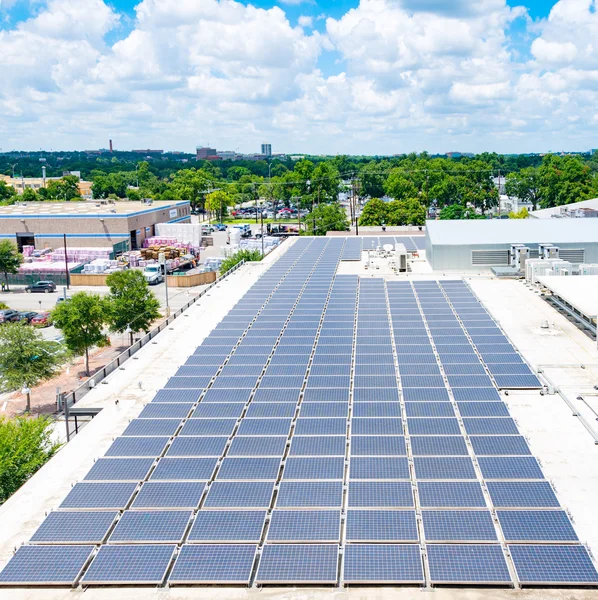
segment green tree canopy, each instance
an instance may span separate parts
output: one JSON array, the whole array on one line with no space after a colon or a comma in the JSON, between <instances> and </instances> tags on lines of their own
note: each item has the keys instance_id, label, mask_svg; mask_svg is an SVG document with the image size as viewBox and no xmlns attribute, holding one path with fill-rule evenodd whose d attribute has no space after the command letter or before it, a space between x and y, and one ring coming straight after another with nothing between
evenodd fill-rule
<instances>
[{"instance_id":1,"label":"green tree canopy","mask_svg":"<svg viewBox=\"0 0 598 600\"><path fill-rule=\"evenodd\" d=\"M533 210L537 210L536 209L540 200L540 190L541 182L539 170L533 167L527 167L518 172L509 173L506 178L505 185L505 191L508 196L515 197L532 203Z\"/></svg>"},{"instance_id":2,"label":"green tree canopy","mask_svg":"<svg viewBox=\"0 0 598 600\"><path fill-rule=\"evenodd\" d=\"M0 418L0 503L4 502L16 491L58 451L60 444L52 441L53 421L47 417L21 417L14 419Z\"/></svg>"},{"instance_id":3,"label":"green tree canopy","mask_svg":"<svg viewBox=\"0 0 598 600\"><path fill-rule=\"evenodd\" d=\"M0 329L0 372L2 376L0 380L0 391L14 391L24 386L32 388L41 382L51 378L57 373L65 358L64 347L56 342L45 340L37 329L29 327L22 323L5 323ZM30 411L30 394L27 393L27 411Z\"/></svg>"},{"instance_id":4,"label":"green tree canopy","mask_svg":"<svg viewBox=\"0 0 598 600\"><path fill-rule=\"evenodd\" d=\"M107 277L106 282L110 290L110 295L106 298L109 308L109 325L112 330L121 333L129 331L131 346L133 343L133 335L142 331L148 332L152 323L160 316L160 304L158 300L150 289L141 271L135 270L115 271Z\"/></svg>"},{"instance_id":5,"label":"green tree canopy","mask_svg":"<svg viewBox=\"0 0 598 600\"><path fill-rule=\"evenodd\" d=\"M306 215L305 220L308 229L305 233L308 235L315 235L319 236L324 235L329 231L349 231L349 223L345 209L338 202L327 204L322 204L316 207L310 214Z\"/></svg>"},{"instance_id":6,"label":"green tree canopy","mask_svg":"<svg viewBox=\"0 0 598 600\"><path fill-rule=\"evenodd\" d=\"M389 225L401 226L410 225L422 226L425 224L426 210L417 197L404 200L395 200L387 204L387 211L386 224Z\"/></svg>"},{"instance_id":7,"label":"green tree canopy","mask_svg":"<svg viewBox=\"0 0 598 600\"><path fill-rule=\"evenodd\" d=\"M484 215L476 213L475 209L457 204L453 204L446 207L441 210L439 216L440 220L452 220L475 219L486 219Z\"/></svg>"},{"instance_id":8,"label":"green tree canopy","mask_svg":"<svg viewBox=\"0 0 598 600\"><path fill-rule=\"evenodd\" d=\"M79 179L77 176L69 175L61 178L62 179L48 181L46 187L39 190L39 196L45 200L71 201L80 199L81 195L78 187Z\"/></svg>"},{"instance_id":9,"label":"green tree canopy","mask_svg":"<svg viewBox=\"0 0 598 600\"><path fill-rule=\"evenodd\" d=\"M57 305L52 312L53 324L62 331L65 339L65 344L72 353L78 355L85 355L85 371L89 377L89 350L94 347L102 347L108 345L109 341L104 331L104 325L108 323L110 314L110 304L99 295L85 292L77 292L69 299Z\"/></svg>"},{"instance_id":10,"label":"green tree canopy","mask_svg":"<svg viewBox=\"0 0 598 600\"><path fill-rule=\"evenodd\" d=\"M5 203L9 200L14 197L15 191L12 187L7 185L4 180L0 180L0 203Z\"/></svg>"},{"instance_id":11,"label":"green tree canopy","mask_svg":"<svg viewBox=\"0 0 598 600\"><path fill-rule=\"evenodd\" d=\"M0 240L0 271L4 276L7 291L9 289L8 278L8 274L17 274L20 267L24 259L23 255L19 253L17 247L9 240Z\"/></svg>"},{"instance_id":12,"label":"green tree canopy","mask_svg":"<svg viewBox=\"0 0 598 600\"><path fill-rule=\"evenodd\" d=\"M379 226L386 221L387 215L387 210L386 203L382 200L378 198L373 198L367 202L363 208L359 221L359 225L366 226Z\"/></svg>"},{"instance_id":13,"label":"green tree canopy","mask_svg":"<svg viewBox=\"0 0 598 600\"><path fill-rule=\"evenodd\" d=\"M390 173L387 181L385 187L386 192L388 195L396 200L404 200L408 198L413 198L418 196L418 189L411 180L407 179L401 169L393 169Z\"/></svg>"}]
</instances>

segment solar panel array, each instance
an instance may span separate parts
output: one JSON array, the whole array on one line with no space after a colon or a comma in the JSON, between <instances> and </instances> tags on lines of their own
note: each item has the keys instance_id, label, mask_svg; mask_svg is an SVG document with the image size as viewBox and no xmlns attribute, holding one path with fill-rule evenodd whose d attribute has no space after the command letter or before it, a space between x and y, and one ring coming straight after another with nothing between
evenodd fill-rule
<instances>
[{"instance_id":1,"label":"solar panel array","mask_svg":"<svg viewBox=\"0 0 598 600\"><path fill-rule=\"evenodd\" d=\"M335 274L351 239L301 238L261 277L89 471L0 573L2 585L145 585L360 584L595 584L598 578L590 558L497 391L504 376L509 387L537 387L539 382L464 282L456 281L403 282Z\"/></svg>"}]
</instances>

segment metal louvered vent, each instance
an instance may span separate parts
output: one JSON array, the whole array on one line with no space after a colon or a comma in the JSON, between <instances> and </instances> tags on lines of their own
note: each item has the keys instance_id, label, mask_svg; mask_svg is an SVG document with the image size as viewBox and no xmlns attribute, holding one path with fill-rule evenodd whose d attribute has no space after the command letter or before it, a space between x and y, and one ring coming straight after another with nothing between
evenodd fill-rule
<instances>
[{"instance_id":1,"label":"metal louvered vent","mask_svg":"<svg viewBox=\"0 0 598 600\"><path fill-rule=\"evenodd\" d=\"M477 266L507 266L509 263L509 250L471 250L472 258L472 265Z\"/></svg>"},{"instance_id":2,"label":"metal louvered vent","mask_svg":"<svg viewBox=\"0 0 598 600\"><path fill-rule=\"evenodd\" d=\"M559 254L559 258L574 264L579 264L585 262L585 249L560 249Z\"/></svg>"}]
</instances>

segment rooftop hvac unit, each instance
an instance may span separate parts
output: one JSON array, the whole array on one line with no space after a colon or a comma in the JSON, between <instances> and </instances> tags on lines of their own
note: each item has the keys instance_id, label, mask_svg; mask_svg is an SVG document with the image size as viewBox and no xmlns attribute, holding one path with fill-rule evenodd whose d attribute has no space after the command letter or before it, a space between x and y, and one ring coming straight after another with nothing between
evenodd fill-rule
<instances>
[{"instance_id":1,"label":"rooftop hvac unit","mask_svg":"<svg viewBox=\"0 0 598 600\"><path fill-rule=\"evenodd\" d=\"M580 264L579 269L579 274L582 275L598 275L598 264Z\"/></svg>"},{"instance_id":2,"label":"rooftop hvac unit","mask_svg":"<svg viewBox=\"0 0 598 600\"><path fill-rule=\"evenodd\" d=\"M540 259L559 259L559 248L552 244L548 244L538 244L539 256Z\"/></svg>"},{"instance_id":3,"label":"rooftop hvac unit","mask_svg":"<svg viewBox=\"0 0 598 600\"><path fill-rule=\"evenodd\" d=\"M400 272L407 272L407 251L405 245L400 243L395 243L395 254L397 267Z\"/></svg>"},{"instance_id":4,"label":"rooftop hvac unit","mask_svg":"<svg viewBox=\"0 0 598 600\"><path fill-rule=\"evenodd\" d=\"M553 269L555 275L569 275L572 273L573 269L572 263L565 261L561 261L563 262L558 262L554 264ZM563 271L567 271L564 274Z\"/></svg>"},{"instance_id":5,"label":"rooftop hvac unit","mask_svg":"<svg viewBox=\"0 0 598 600\"><path fill-rule=\"evenodd\" d=\"M570 270L565 268L561 269L559 269L559 270L556 274L560 276L569 276L570 274Z\"/></svg>"},{"instance_id":6,"label":"rooftop hvac unit","mask_svg":"<svg viewBox=\"0 0 598 600\"><path fill-rule=\"evenodd\" d=\"M554 265L567 262L559 259L534 259L527 261L525 266L526 272L526 282L529 283L534 284L538 283L538 277L546 275L550 275L554 274ZM570 266L570 262L566 264Z\"/></svg>"},{"instance_id":7,"label":"rooftop hvac unit","mask_svg":"<svg viewBox=\"0 0 598 600\"><path fill-rule=\"evenodd\" d=\"M520 271L524 271L526 262L529 258L530 248L521 244L512 244L510 251L510 265Z\"/></svg>"}]
</instances>

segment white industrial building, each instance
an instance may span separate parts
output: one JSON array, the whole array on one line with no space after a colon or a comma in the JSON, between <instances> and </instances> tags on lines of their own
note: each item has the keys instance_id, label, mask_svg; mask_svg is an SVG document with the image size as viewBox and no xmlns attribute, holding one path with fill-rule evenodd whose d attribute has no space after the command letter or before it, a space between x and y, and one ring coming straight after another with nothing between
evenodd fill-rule
<instances>
[{"instance_id":1,"label":"white industrial building","mask_svg":"<svg viewBox=\"0 0 598 600\"><path fill-rule=\"evenodd\" d=\"M598 218L598 198L587 200L565 205L549 208L541 209L534 211L530 211L530 217L539 219L562 218Z\"/></svg>"},{"instance_id":2,"label":"white industrial building","mask_svg":"<svg viewBox=\"0 0 598 600\"><path fill-rule=\"evenodd\" d=\"M529 248L528 258L538 258L538 245L549 244L558 248L559 257L574 264L589 263L598 263L598 227L595 219L542 219L508 220L491 219L493 220L468 220L426 221L426 258L434 271L462 271L477 270L481 268L504 267L509 266L511 246L515 244L521 244Z\"/></svg>"}]
</instances>

